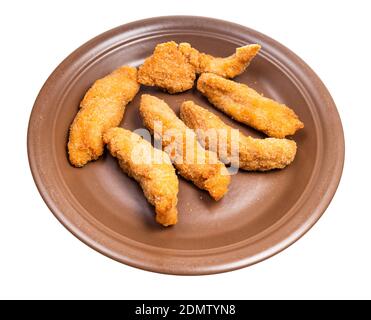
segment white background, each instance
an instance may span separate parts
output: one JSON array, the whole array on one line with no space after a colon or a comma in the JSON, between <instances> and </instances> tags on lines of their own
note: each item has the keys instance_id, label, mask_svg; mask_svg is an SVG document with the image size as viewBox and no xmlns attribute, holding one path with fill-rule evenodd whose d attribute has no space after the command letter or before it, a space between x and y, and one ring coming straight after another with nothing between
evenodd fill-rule
<instances>
[{"instance_id":1,"label":"white background","mask_svg":"<svg viewBox=\"0 0 371 320\"><path fill-rule=\"evenodd\" d=\"M370 9L367 1L208 1L89 1L0 1L0 109L1 125L0 190L0 298L68 298L179 299L341 298L371 298L371 261L370 154L371 84ZM346 140L346 159L343 177L336 195L326 213L307 235L282 253L254 266L225 274L197 277L168 276L138 270L118 263L92 250L75 238L55 219L41 199L33 182L28 165L26 146L26 133L29 115L38 92L50 73L69 53L94 36L119 25L142 18L175 14L203 15L240 23L264 33L284 44L307 62L321 78L333 96L342 118Z\"/></svg>"}]
</instances>

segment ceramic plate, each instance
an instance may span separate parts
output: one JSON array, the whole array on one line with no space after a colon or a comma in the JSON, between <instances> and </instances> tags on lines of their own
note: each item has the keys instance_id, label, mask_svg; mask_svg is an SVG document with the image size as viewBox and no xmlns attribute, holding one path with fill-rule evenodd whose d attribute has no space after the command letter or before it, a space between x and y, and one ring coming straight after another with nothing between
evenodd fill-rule
<instances>
[{"instance_id":1,"label":"ceramic plate","mask_svg":"<svg viewBox=\"0 0 371 320\"><path fill-rule=\"evenodd\" d=\"M219 273L251 265L281 251L302 236L322 215L335 193L342 171L344 156L344 142L341 121L331 96L316 74L294 53L269 37L243 26L224 21L201 17L177 16L148 19L124 25L98 36L76 50L60 64L45 83L35 103L30 120L28 134L28 151L31 170L38 189L49 208L64 226L87 245L112 258L129 265L156 272L186 275ZM298 150L295 161L285 169L262 173L240 172L233 177L228 194L220 202L215 202L203 191L180 177L179 204L179 222L175 227L163 228L155 222L153 209L147 202L138 184L121 171L116 160L106 153L102 158L79 169L72 167L67 159L66 146L69 127L77 112L79 103L92 83L121 65L139 66L152 52L156 44L171 40L190 43L199 50L217 56L226 56L233 53L236 47L251 43L261 43L262 49L245 72L234 80L247 84L265 95L292 107L306 126L292 138L297 142ZM138 110L141 93L149 93L164 99L177 113L182 102L188 98L211 110L229 124L254 137L264 137L260 133L235 122L212 107L195 89L172 96L156 89L142 86L141 91L127 107L121 126L130 129L143 128Z\"/></svg>"}]
</instances>

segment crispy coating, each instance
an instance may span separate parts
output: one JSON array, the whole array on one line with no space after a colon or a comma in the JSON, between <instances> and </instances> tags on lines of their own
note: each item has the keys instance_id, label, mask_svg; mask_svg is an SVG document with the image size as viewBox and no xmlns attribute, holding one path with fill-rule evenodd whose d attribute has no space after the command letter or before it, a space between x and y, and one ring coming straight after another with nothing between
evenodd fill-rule
<instances>
[{"instance_id":1,"label":"crispy coating","mask_svg":"<svg viewBox=\"0 0 371 320\"><path fill-rule=\"evenodd\" d=\"M271 99L264 97L246 85L225 79L217 75L210 73L204 73L199 78L197 84L197 89L217 108L238 121L248 125L272 137L283 138L289 135L293 135L299 129L303 128L304 125L292 109Z\"/></svg>"},{"instance_id":2,"label":"crispy coating","mask_svg":"<svg viewBox=\"0 0 371 320\"><path fill-rule=\"evenodd\" d=\"M251 61L257 54L261 47L259 44L252 44L237 48L235 53L225 58L218 57L214 57L208 54L202 53L191 47L190 43L179 43L179 50L186 56L188 60L196 69L196 73L198 74L206 72L214 73L227 78L233 78L245 71Z\"/></svg>"},{"instance_id":3,"label":"crispy coating","mask_svg":"<svg viewBox=\"0 0 371 320\"><path fill-rule=\"evenodd\" d=\"M179 119L171 108L162 100L147 94L141 96L140 113L145 126L156 136L157 133L161 136L163 149L168 152L176 168L181 175L188 180L192 181L196 186L207 191L216 200L221 199L227 192L230 181L230 177L224 164L217 159L217 155L213 152L207 151L198 143L195 133L190 129ZM159 131L155 130L156 122L162 124L162 130ZM173 138L179 133L180 139Z\"/></svg>"},{"instance_id":4,"label":"crispy coating","mask_svg":"<svg viewBox=\"0 0 371 320\"><path fill-rule=\"evenodd\" d=\"M177 223L177 208L178 180L175 171L167 154L160 150L153 148L150 143L131 131L120 128L110 128L104 133L103 138L109 149L111 154L118 159L121 167L129 176L134 178L140 185L148 201L155 207L156 215L156 221L164 226L173 225ZM155 158L163 160L155 163Z\"/></svg>"},{"instance_id":5,"label":"crispy coating","mask_svg":"<svg viewBox=\"0 0 371 320\"><path fill-rule=\"evenodd\" d=\"M143 65L139 67L138 78L139 83L149 86L156 86L165 90L171 93L183 92L193 87L194 82L196 75L194 66L187 62L186 58L178 49L178 45L172 41L166 43L158 44L155 49L153 55L146 59Z\"/></svg>"},{"instance_id":6,"label":"crispy coating","mask_svg":"<svg viewBox=\"0 0 371 320\"><path fill-rule=\"evenodd\" d=\"M283 168L292 162L295 156L297 147L295 141L286 139L269 138L263 139L256 139L246 136L239 132L238 139L238 145L239 167L244 170L255 171L265 171L273 169L279 169ZM230 163L232 154L231 131L233 128L224 123L220 118L206 109L197 105L192 101L187 101L182 104L180 111L180 117L187 126L195 131L201 144L207 149L218 153L219 158L226 163ZM210 140L213 136L209 133L215 133L214 137L217 137L217 142L227 144L226 148L219 148L217 143L210 143ZM210 131L215 129L215 132ZM224 150L227 152L220 151Z\"/></svg>"},{"instance_id":7,"label":"crispy coating","mask_svg":"<svg viewBox=\"0 0 371 320\"><path fill-rule=\"evenodd\" d=\"M132 100L138 91L140 86L137 82L137 71L135 67L124 66L117 69L110 74L101 79L97 80L87 92L80 104L80 109L71 125L69 134L68 151L71 164L77 167L81 167L91 160L95 160L103 154L104 146L102 136L107 129L118 126L123 117L126 105Z\"/></svg>"},{"instance_id":8,"label":"crispy coating","mask_svg":"<svg viewBox=\"0 0 371 320\"><path fill-rule=\"evenodd\" d=\"M225 58L215 57L201 52L191 47L190 43L181 43L178 45L175 41L163 43L157 45L152 55L146 59L143 65L139 67L138 78L139 83L149 86L156 86L170 93L182 92L192 88L197 74L205 72L212 72L228 78L232 78L240 74L244 71L260 49L260 45L255 44L237 48L235 54Z\"/></svg>"}]
</instances>

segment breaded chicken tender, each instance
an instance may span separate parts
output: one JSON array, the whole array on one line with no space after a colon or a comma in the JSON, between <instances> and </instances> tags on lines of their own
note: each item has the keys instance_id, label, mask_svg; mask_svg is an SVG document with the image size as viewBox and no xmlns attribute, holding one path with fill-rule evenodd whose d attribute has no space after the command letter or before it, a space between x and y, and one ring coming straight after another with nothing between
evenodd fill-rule
<instances>
[{"instance_id":1,"label":"breaded chicken tender","mask_svg":"<svg viewBox=\"0 0 371 320\"><path fill-rule=\"evenodd\" d=\"M205 72L214 73L227 78L233 78L245 71L251 61L257 54L261 47L259 44L252 44L237 48L234 54L224 58L218 57L214 57L208 54L202 53L195 49L188 43L179 43L179 50L186 56L189 63L195 67L197 75Z\"/></svg>"},{"instance_id":2,"label":"breaded chicken tender","mask_svg":"<svg viewBox=\"0 0 371 320\"><path fill-rule=\"evenodd\" d=\"M69 134L68 151L71 164L77 167L81 167L91 160L95 160L103 154L104 146L102 136L107 129L118 126L123 117L126 105L132 100L137 93L140 85L137 82L137 71L135 67L124 66L117 69L110 74L101 79L97 80L87 92L80 104L80 109L71 125Z\"/></svg>"},{"instance_id":3,"label":"breaded chicken tender","mask_svg":"<svg viewBox=\"0 0 371 320\"><path fill-rule=\"evenodd\" d=\"M129 176L134 178L140 185L148 201L155 207L156 217L156 221L164 226L173 225L177 223L177 208L178 180L175 171L167 154L160 150L153 148L150 143L131 131L120 128L110 128L104 133L103 137L104 143L106 143L111 154L118 159L121 167ZM153 160L162 159L157 163Z\"/></svg>"},{"instance_id":4,"label":"breaded chicken tender","mask_svg":"<svg viewBox=\"0 0 371 320\"><path fill-rule=\"evenodd\" d=\"M244 170L255 171L264 171L283 168L292 162L295 156L297 147L295 141L284 139L271 138L261 139L256 139L246 136L239 132L238 139L238 147L239 167ZM233 128L224 123L220 118L206 109L197 105L192 101L187 101L182 104L180 111L180 117L187 126L195 131L201 144L207 149L218 153L219 158L226 163L230 163L232 154L232 138L231 131ZM212 137L217 138L216 143L209 142ZM227 145L220 148L219 142Z\"/></svg>"},{"instance_id":5,"label":"breaded chicken tender","mask_svg":"<svg viewBox=\"0 0 371 320\"><path fill-rule=\"evenodd\" d=\"M228 190L228 186L230 183L230 177L225 165L218 160L217 156L214 152L206 151L198 142L195 133L190 129L179 119L171 108L162 100L150 95L145 94L141 96L140 113L145 125L157 139L161 137L163 150L168 152L173 163L178 171L184 178L193 182L196 186L209 192L212 198L218 200L222 198ZM161 130L155 130L158 123L162 126Z\"/></svg>"},{"instance_id":6,"label":"breaded chicken tender","mask_svg":"<svg viewBox=\"0 0 371 320\"><path fill-rule=\"evenodd\" d=\"M175 42L171 41L166 43L158 44L155 49L153 55L146 59L143 65L139 66L138 77L138 82L144 85L151 86L156 86L170 93L182 92L192 88L196 77L195 69L194 66L187 62L187 58L179 51L178 46Z\"/></svg>"},{"instance_id":7,"label":"breaded chicken tender","mask_svg":"<svg viewBox=\"0 0 371 320\"><path fill-rule=\"evenodd\" d=\"M264 97L246 85L232 81L211 73L204 73L199 78L197 84L197 89L217 108L238 121L248 125L258 130L263 132L269 136L277 138L284 138L285 136L292 135L299 129L303 128L304 125L292 109L271 99Z\"/></svg>"},{"instance_id":8,"label":"breaded chicken tender","mask_svg":"<svg viewBox=\"0 0 371 320\"><path fill-rule=\"evenodd\" d=\"M236 49L236 53L228 57L224 58L215 57L201 52L191 47L190 43L181 43L178 45L175 41L170 42L162 43L157 45L152 55L146 59L143 65L139 67L138 78L139 83L149 86L156 86L170 93L182 92L192 88L197 74L204 72L212 72L220 75L224 77L232 78L240 74L245 70L260 48L258 44L249 45Z\"/></svg>"}]
</instances>

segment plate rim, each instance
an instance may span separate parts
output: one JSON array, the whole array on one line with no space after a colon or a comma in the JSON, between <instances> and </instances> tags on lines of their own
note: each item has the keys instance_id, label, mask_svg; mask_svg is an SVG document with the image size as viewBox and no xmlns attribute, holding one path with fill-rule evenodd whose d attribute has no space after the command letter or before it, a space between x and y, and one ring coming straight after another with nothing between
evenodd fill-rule
<instances>
[{"instance_id":1,"label":"plate rim","mask_svg":"<svg viewBox=\"0 0 371 320\"><path fill-rule=\"evenodd\" d=\"M27 134L27 151L29 164L34 181L41 196L52 213L64 227L80 240L95 250L115 260L130 266L154 272L177 275L199 275L220 273L238 269L252 265L268 258L282 251L294 243L310 230L323 214L327 208L335 194L343 172L345 153L344 133L339 113L333 100L328 90L312 69L300 58L290 50L275 40L253 29L228 21L208 17L179 15L177 16L162 16L130 22L107 31L91 39L75 50L60 63L44 83L34 103L29 120ZM236 258L231 261L211 264L207 263L196 268L185 264L182 269L182 263L175 263L176 267L156 263L148 264L133 256L129 257L114 251L97 242L91 235L86 234L67 219L62 209L58 207L46 187L45 182L39 174L33 149L35 136L37 132L36 119L38 107L45 98L46 91L58 74L66 68L77 57L82 56L83 52L105 40L112 38L119 34L145 26L170 24L174 23L178 25L181 21L185 22L196 21L205 23L210 22L230 28L243 30L253 36L261 39L272 44L290 56L290 60L294 60L309 77L326 102L331 111L337 133L335 137L338 145L337 151L337 163L333 167L334 172L327 184L327 191L319 202L313 206L313 211L309 216L310 220L306 220L299 229L293 230L293 232L275 245L252 256ZM194 259L202 261L209 258L201 258Z\"/></svg>"}]
</instances>

